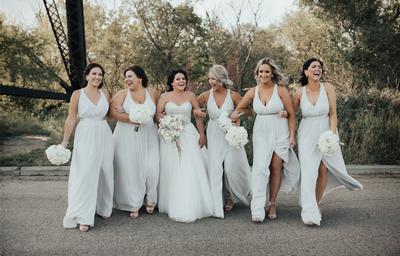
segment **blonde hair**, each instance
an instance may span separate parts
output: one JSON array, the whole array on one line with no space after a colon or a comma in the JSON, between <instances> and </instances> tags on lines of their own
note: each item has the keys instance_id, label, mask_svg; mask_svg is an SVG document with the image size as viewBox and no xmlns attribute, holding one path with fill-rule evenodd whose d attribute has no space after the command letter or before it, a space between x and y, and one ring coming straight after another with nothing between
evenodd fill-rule
<instances>
[{"instance_id":1,"label":"blonde hair","mask_svg":"<svg viewBox=\"0 0 400 256\"><path fill-rule=\"evenodd\" d=\"M268 58L262 58L257 64L254 72L257 83L259 82L258 79L258 73L260 66L266 64L270 66L272 71L272 80L277 84L279 84L281 82L283 82L284 77L278 65L276 65L274 61L272 59Z\"/></svg>"},{"instance_id":2,"label":"blonde hair","mask_svg":"<svg viewBox=\"0 0 400 256\"><path fill-rule=\"evenodd\" d=\"M227 70L221 65L214 65L209 69L209 73L213 75L218 81L224 85L224 87L229 87L233 85L233 82L229 79Z\"/></svg>"}]
</instances>

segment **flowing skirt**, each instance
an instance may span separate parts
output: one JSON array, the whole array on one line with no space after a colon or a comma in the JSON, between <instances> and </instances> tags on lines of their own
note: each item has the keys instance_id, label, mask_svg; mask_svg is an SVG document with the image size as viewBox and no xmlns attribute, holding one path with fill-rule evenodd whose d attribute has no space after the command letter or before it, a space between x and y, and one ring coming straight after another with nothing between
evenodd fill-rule
<instances>
[{"instance_id":1,"label":"flowing skirt","mask_svg":"<svg viewBox=\"0 0 400 256\"><path fill-rule=\"evenodd\" d=\"M277 115L257 115L253 129L253 152L254 154L252 172L252 196L251 208L252 216L261 220L265 219L265 211L266 197L270 172L269 168L274 152L283 162L283 167L280 191L287 192L291 192L297 190L300 182L300 167L299 162L294 152L289 146L289 131L288 120Z\"/></svg>"},{"instance_id":2,"label":"flowing skirt","mask_svg":"<svg viewBox=\"0 0 400 256\"><path fill-rule=\"evenodd\" d=\"M121 210L128 211L140 208L143 204L145 195L147 203L153 205L157 204L157 190L159 175L159 146L156 126L153 121L140 125L139 130L135 131L134 125L122 122L118 122L114 131L113 137L114 143L114 172L114 207Z\"/></svg>"},{"instance_id":3,"label":"flowing skirt","mask_svg":"<svg viewBox=\"0 0 400 256\"><path fill-rule=\"evenodd\" d=\"M104 120L89 120L83 119L78 124L75 132L74 145L70 169L68 185L68 206L66 214L63 221L64 228L74 228L79 224L94 226L95 212L106 218L111 216L113 202L113 152L112 133L108 123Z\"/></svg>"},{"instance_id":4,"label":"flowing skirt","mask_svg":"<svg viewBox=\"0 0 400 256\"><path fill-rule=\"evenodd\" d=\"M232 195L234 202L240 202L248 206L250 204L251 196L251 190L250 186L251 172L246 153L244 147L238 149L229 145L225 138L225 132L220 129L219 126L218 121L210 120L207 127L208 162L208 172L213 200L214 210L214 217L224 218L223 203L223 174L225 174L225 187Z\"/></svg>"},{"instance_id":5,"label":"flowing skirt","mask_svg":"<svg viewBox=\"0 0 400 256\"><path fill-rule=\"evenodd\" d=\"M160 164L159 199L159 212L168 214L169 218L181 222L193 222L198 219L213 215L213 210L211 194L206 168L206 162L202 155L205 149L200 150L198 143L199 136L197 131L193 125L189 122L185 127L179 139L180 149L180 153L175 143L166 143L160 137Z\"/></svg>"},{"instance_id":6,"label":"flowing skirt","mask_svg":"<svg viewBox=\"0 0 400 256\"><path fill-rule=\"evenodd\" d=\"M340 149L329 156L323 155L317 147L318 139L321 134L329 129L329 117L325 116L323 117L317 117L303 118L300 124L298 132L298 137L299 157L301 168L301 190L300 203L302 207L301 215L304 222L312 222L319 225L321 219L321 215L318 208L318 204L316 200L316 195L315 191L319 167L322 160L329 170L327 184L324 195L332 191L337 188L344 186L351 190L363 189L361 184L347 173L343 157Z\"/></svg>"}]
</instances>

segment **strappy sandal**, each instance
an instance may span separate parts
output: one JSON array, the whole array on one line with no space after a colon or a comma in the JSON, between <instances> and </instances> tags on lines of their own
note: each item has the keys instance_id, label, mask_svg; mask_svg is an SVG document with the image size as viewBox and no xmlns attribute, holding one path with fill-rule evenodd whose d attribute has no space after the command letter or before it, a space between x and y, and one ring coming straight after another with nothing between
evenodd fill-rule
<instances>
[{"instance_id":1,"label":"strappy sandal","mask_svg":"<svg viewBox=\"0 0 400 256\"><path fill-rule=\"evenodd\" d=\"M153 214L155 209L155 206L157 205L146 204L146 212L149 214Z\"/></svg>"},{"instance_id":2,"label":"strappy sandal","mask_svg":"<svg viewBox=\"0 0 400 256\"><path fill-rule=\"evenodd\" d=\"M89 230L89 226L84 224L79 224L79 230L82 232L87 232Z\"/></svg>"},{"instance_id":3,"label":"strappy sandal","mask_svg":"<svg viewBox=\"0 0 400 256\"><path fill-rule=\"evenodd\" d=\"M276 202L273 202L269 201L266 209L267 213L267 215L268 219L272 220L277 218L276 209ZM273 207L275 207L275 213L273 214L270 213L271 207L275 206Z\"/></svg>"},{"instance_id":4,"label":"strappy sandal","mask_svg":"<svg viewBox=\"0 0 400 256\"><path fill-rule=\"evenodd\" d=\"M233 203L232 196L230 192L227 192L226 197L226 201L225 208L224 206L225 211L231 211L233 208Z\"/></svg>"},{"instance_id":5,"label":"strappy sandal","mask_svg":"<svg viewBox=\"0 0 400 256\"><path fill-rule=\"evenodd\" d=\"M139 209L134 209L130 212L129 217L133 219L134 219L138 217L139 217Z\"/></svg>"}]
</instances>

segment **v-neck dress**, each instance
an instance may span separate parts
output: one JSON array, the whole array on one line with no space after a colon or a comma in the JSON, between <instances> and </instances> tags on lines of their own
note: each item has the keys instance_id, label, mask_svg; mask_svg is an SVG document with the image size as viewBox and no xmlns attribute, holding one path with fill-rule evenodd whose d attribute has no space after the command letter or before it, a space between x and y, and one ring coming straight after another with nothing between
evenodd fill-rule
<instances>
[{"instance_id":1,"label":"v-neck dress","mask_svg":"<svg viewBox=\"0 0 400 256\"><path fill-rule=\"evenodd\" d=\"M231 114L235 108L229 88L223 104L220 109L216 103L213 95L213 91L211 88L207 104L207 110L210 118L207 127L208 164L208 172L213 200L214 208L214 217L224 218L223 203L223 173L225 178L224 180L226 189L231 193L235 202L239 201L246 205L250 205L251 195L251 190L250 185L251 173L250 168L244 147L238 149L229 145L225 137L225 132L219 126L218 119L222 112Z\"/></svg>"},{"instance_id":2,"label":"v-neck dress","mask_svg":"<svg viewBox=\"0 0 400 256\"><path fill-rule=\"evenodd\" d=\"M85 93L84 89L81 88L78 106L78 111L79 121L76 127L74 141L68 185L68 207L63 222L64 228L74 228L79 224L94 226L95 213L105 217L111 217L113 201L113 150L112 133L110 127L105 119L109 108L109 104L103 92L100 89L100 97L97 105L90 100Z\"/></svg>"},{"instance_id":3,"label":"v-neck dress","mask_svg":"<svg viewBox=\"0 0 400 256\"><path fill-rule=\"evenodd\" d=\"M114 146L114 168L115 174L114 207L121 210L128 211L135 209L141 208L146 196L146 203L153 205L157 204L158 199L157 194L157 190L159 175L159 144L158 140L157 127L152 119L140 125L136 132L134 124L126 122L118 121L113 134ZM124 100L123 105L124 112L129 114L131 107L137 104L132 98L131 91L127 89L127 94ZM145 90L145 100L143 104L147 105L151 112L153 117L156 110L156 106L146 88Z\"/></svg>"},{"instance_id":4,"label":"v-neck dress","mask_svg":"<svg viewBox=\"0 0 400 256\"><path fill-rule=\"evenodd\" d=\"M253 129L253 149L252 186L252 196L251 207L252 217L264 220L265 216L265 210L267 191L270 173L269 167L272 159L273 153L277 154L281 158L283 162L282 178L280 191L289 192L295 191L298 188L300 180L300 167L299 162L292 148L290 148L290 134L289 130L288 119L279 116L279 112L284 110L284 105L278 94L278 86L275 84L270 100L265 105L261 102L259 94L259 85L255 89L255 94L253 102L253 107L256 114L257 114Z\"/></svg>"},{"instance_id":5,"label":"v-neck dress","mask_svg":"<svg viewBox=\"0 0 400 256\"><path fill-rule=\"evenodd\" d=\"M328 168L328 182L325 190L325 194L343 185L352 190L362 189L363 187L360 183L348 174L345 165L341 150L340 149L331 155L323 155L317 146L318 140L321 134L330 129L329 124L329 101L323 84L321 82L320 89L320 93L317 101L315 105L312 104L307 96L306 86L303 87L302 95L300 105L302 116L298 131L298 141L299 157L301 168L301 196L300 200L302 208L301 216L304 223L311 222L319 225L321 220L321 215L319 211L315 193L316 183L318 176L318 169L322 160Z\"/></svg>"}]
</instances>

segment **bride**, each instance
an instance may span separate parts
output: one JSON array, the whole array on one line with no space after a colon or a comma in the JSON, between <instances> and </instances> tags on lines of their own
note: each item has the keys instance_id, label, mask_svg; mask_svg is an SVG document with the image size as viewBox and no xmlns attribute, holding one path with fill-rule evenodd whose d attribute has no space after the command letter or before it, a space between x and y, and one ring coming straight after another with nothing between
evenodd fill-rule
<instances>
[{"instance_id":1,"label":"bride","mask_svg":"<svg viewBox=\"0 0 400 256\"><path fill-rule=\"evenodd\" d=\"M180 115L184 126L182 133L180 135L178 143L169 143L160 138L160 170L159 193L159 212L168 214L169 218L181 222L193 222L197 219L211 216L213 212L211 193L207 174L205 161L202 156L201 148L205 145L206 140L204 132L204 125L202 119L195 118L198 132L191 122L191 116L192 108L198 109L199 107L195 94L186 90L187 84L187 73L183 70L175 70L170 73L167 82L168 92L162 94L158 102L156 114L158 121L165 115Z\"/></svg>"}]
</instances>

